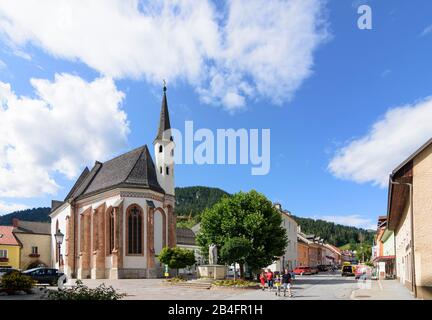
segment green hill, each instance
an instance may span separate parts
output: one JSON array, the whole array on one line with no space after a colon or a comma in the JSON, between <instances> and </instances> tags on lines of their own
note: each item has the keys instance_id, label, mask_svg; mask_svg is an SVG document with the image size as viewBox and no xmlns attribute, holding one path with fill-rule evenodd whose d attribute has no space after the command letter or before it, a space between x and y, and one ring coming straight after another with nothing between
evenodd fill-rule
<instances>
[{"instance_id":1,"label":"green hill","mask_svg":"<svg viewBox=\"0 0 432 320\"><path fill-rule=\"evenodd\" d=\"M50 217L48 216L51 209L47 207L39 207L41 208L37 208L22 210L3 215L0 216L0 225L12 225L12 220L13 218L17 218L20 220L30 221L43 222L50 222Z\"/></svg>"}]
</instances>

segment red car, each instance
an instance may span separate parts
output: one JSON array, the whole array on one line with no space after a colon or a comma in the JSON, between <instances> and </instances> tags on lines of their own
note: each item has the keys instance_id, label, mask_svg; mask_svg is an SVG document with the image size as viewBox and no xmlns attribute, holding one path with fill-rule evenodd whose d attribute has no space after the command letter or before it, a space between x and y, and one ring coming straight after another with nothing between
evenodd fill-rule
<instances>
[{"instance_id":1,"label":"red car","mask_svg":"<svg viewBox=\"0 0 432 320\"><path fill-rule=\"evenodd\" d=\"M311 275L312 273L312 271L310 267L306 266L298 266L300 267L296 267L293 271L295 275Z\"/></svg>"}]
</instances>

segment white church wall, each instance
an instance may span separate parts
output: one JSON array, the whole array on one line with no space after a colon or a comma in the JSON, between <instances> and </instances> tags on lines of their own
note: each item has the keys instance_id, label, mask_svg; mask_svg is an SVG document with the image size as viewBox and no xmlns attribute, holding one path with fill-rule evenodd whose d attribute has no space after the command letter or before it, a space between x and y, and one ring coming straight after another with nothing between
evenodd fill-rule
<instances>
[{"instance_id":1,"label":"white church wall","mask_svg":"<svg viewBox=\"0 0 432 320\"><path fill-rule=\"evenodd\" d=\"M54 234L57 232L56 227L58 221L58 228L66 237L66 218L71 215L71 205L66 205L65 207L61 208L52 215L51 216L51 236L52 234L51 243L51 247L52 251L51 258L51 265L55 268L59 268L59 264L56 260L56 255L58 248ZM64 263L65 261L66 245L65 237L60 248L60 252L63 258ZM63 266L66 268L68 266ZM69 270L64 270L67 271Z\"/></svg>"},{"instance_id":2,"label":"white church wall","mask_svg":"<svg viewBox=\"0 0 432 320\"><path fill-rule=\"evenodd\" d=\"M163 218L162 213L158 210L157 210L154 215L154 243L155 255L159 254L163 247Z\"/></svg>"}]
</instances>

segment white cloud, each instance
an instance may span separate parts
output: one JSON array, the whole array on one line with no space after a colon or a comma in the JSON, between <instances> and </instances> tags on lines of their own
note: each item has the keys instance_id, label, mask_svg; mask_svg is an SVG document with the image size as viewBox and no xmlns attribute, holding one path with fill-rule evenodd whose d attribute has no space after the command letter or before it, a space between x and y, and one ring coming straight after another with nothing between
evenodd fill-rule
<instances>
[{"instance_id":1,"label":"white cloud","mask_svg":"<svg viewBox=\"0 0 432 320\"><path fill-rule=\"evenodd\" d=\"M207 1L182 0L141 2L136 0L104 0L84 1L48 0L44 1L30 0L1 1L0 8L0 32L9 44L24 49L30 43L59 58L81 61L105 75L116 78L144 78L150 82L159 84L162 79L187 81L201 94L203 102L221 105L230 110L244 107L248 99L270 98L274 103L281 103L290 99L302 83L312 72L314 50L328 37L324 17L324 0L240 0L214 4Z\"/></svg>"},{"instance_id":2,"label":"white cloud","mask_svg":"<svg viewBox=\"0 0 432 320\"><path fill-rule=\"evenodd\" d=\"M385 114L383 118L376 122L365 136L355 139L339 150L331 161L328 167L332 174L340 178L354 181L360 183L370 182L376 185L383 187L387 186L389 174L403 161L414 152L429 139L432 137L432 96L411 105L407 105L391 109Z\"/></svg>"},{"instance_id":3,"label":"white cloud","mask_svg":"<svg viewBox=\"0 0 432 320\"><path fill-rule=\"evenodd\" d=\"M21 204L11 203L7 203L0 201L0 215L9 213L21 210L28 209L29 207L25 205Z\"/></svg>"},{"instance_id":4,"label":"white cloud","mask_svg":"<svg viewBox=\"0 0 432 320\"><path fill-rule=\"evenodd\" d=\"M0 59L0 69L5 69L7 66L5 62Z\"/></svg>"},{"instance_id":5,"label":"white cloud","mask_svg":"<svg viewBox=\"0 0 432 320\"><path fill-rule=\"evenodd\" d=\"M376 223L373 222L372 219L366 218L359 215L345 215L337 216L327 215L329 216L324 216L314 217L314 219L319 219L331 222L338 224L356 227L359 228L376 230Z\"/></svg>"},{"instance_id":6,"label":"white cloud","mask_svg":"<svg viewBox=\"0 0 432 320\"><path fill-rule=\"evenodd\" d=\"M29 197L56 193L59 187L52 175L58 172L70 179L76 176L84 164L90 164L96 159L102 160L126 146L128 130L126 115L121 109L121 103L125 95L118 90L111 79L104 77L88 82L79 77L66 74L56 74L53 82L40 79L31 79L31 83L35 90L36 97L18 96L12 91L10 84L0 81L0 197Z\"/></svg>"},{"instance_id":7,"label":"white cloud","mask_svg":"<svg viewBox=\"0 0 432 320\"><path fill-rule=\"evenodd\" d=\"M425 28L423 30L419 35L419 37L422 37L427 35L431 33L432 31L432 25L430 25Z\"/></svg>"}]
</instances>

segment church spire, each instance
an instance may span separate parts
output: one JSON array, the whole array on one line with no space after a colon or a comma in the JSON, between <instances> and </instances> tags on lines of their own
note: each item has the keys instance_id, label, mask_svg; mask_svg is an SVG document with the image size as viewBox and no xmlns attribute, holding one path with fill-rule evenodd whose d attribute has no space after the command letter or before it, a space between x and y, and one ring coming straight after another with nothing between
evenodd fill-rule
<instances>
[{"instance_id":1,"label":"church spire","mask_svg":"<svg viewBox=\"0 0 432 320\"><path fill-rule=\"evenodd\" d=\"M169 117L168 107L166 95L166 89L167 91L165 79L164 81L163 79L163 96L160 115L160 119L158 131L155 140L162 140L166 139L171 140L171 136L169 128L170 129L171 129Z\"/></svg>"}]
</instances>

